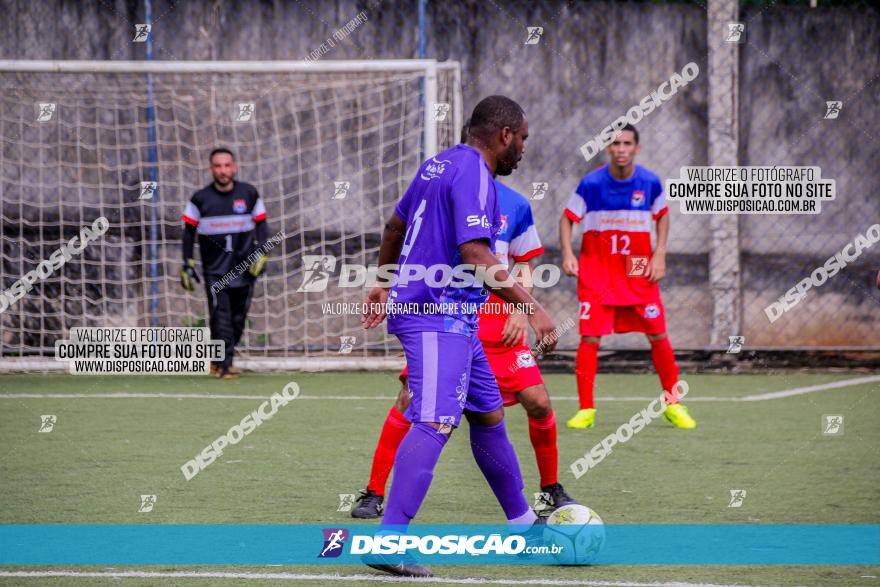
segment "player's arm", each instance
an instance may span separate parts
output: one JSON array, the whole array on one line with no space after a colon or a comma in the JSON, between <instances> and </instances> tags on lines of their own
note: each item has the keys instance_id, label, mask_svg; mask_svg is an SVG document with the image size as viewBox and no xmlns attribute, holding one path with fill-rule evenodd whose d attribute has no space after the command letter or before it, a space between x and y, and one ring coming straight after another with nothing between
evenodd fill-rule
<instances>
[{"instance_id":1,"label":"player's arm","mask_svg":"<svg viewBox=\"0 0 880 587\"><path fill-rule=\"evenodd\" d=\"M505 302L521 305L529 311L529 321L538 339L549 353L555 347L554 324L547 313L523 287L512 280L506 266L502 266L490 247L491 239L501 220L496 200L495 206L487 208L488 201L486 187L493 181L482 161L472 160L469 165L457 170L452 180L449 193L456 244L463 263L484 269L487 281L505 284L498 287L492 287L493 292Z\"/></svg>"},{"instance_id":2,"label":"player's arm","mask_svg":"<svg viewBox=\"0 0 880 587\"><path fill-rule=\"evenodd\" d=\"M560 219L559 229L562 258L562 269L568 275L577 277L579 268L578 260L573 251L572 244L573 220L564 213Z\"/></svg>"},{"instance_id":3,"label":"player's arm","mask_svg":"<svg viewBox=\"0 0 880 587\"><path fill-rule=\"evenodd\" d=\"M571 195L560 219L559 229L562 258L562 269L569 276L579 276L579 261L573 250L572 246L573 224L581 222L587 211L587 206L585 196L587 189L583 181Z\"/></svg>"},{"instance_id":4,"label":"player's arm","mask_svg":"<svg viewBox=\"0 0 880 587\"><path fill-rule=\"evenodd\" d=\"M527 202L517 209L517 219L512 229L508 253L514 264L513 269L514 274L520 277L519 282L528 293L532 295L533 289L532 270L537 264L537 258L545 251L535 227L531 209ZM507 316L501 335L502 344L512 347L521 344L527 332L528 326L528 316L520 311L513 311Z\"/></svg>"},{"instance_id":5,"label":"player's arm","mask_svg":"<svg viewBox=\"0 0 880 587\"><path fill-rule=\"evenodd\" d=\"M657 244L647 268L646 275L650 282L656 282L665 277L667 244L669 231L669 216L662 184L656 176L651 181L651 211L653 218L656 222Z\"/></svg>"},{"instance_id":6,"label":"player's arm","mask_svg":"<svg viewBox=\"0 0 880 587\"><path fill-rule=\"evenodd\" d=\"M390 266L399 259L404 241L406 228L406 223L394 212L386 223L383 232L380 246L378 263L380 268ZM379 325L386 316L385 307L391 285L390 281L381 282L370 291L366 299L362 320L365 330Z\"/></svg>"},{"instance_id":7,"label":"player's arm","mask_svg":"<svg viewBox=\"0 0 880 587\"><path fill-rule=\"evenodd\" d=\"M269 228L267 220L267 214L264 203L257 193L255 204L252 211L252 216L255 223L255 242L256 250L258 250L266 244L269 238ZM257 277L263 272L268 257L265 251L261 251L260 256L253 262L248 271L252 276Z\"/></svg>"},{"instance_id":8,"label":"player's arm","mask_svg":"<svg viewBox=\"0 0 880 587\"><path fill-rule=\"evenodd\" d=\"M506 346L515 346L525 337L528 326L528 315L520 311L513 311L507 318L502 333L502 343ZM514 273L523 277L521 284L524 289L531 295L533 290L531 271L536 265L536 261L534 258L526 262L519 262L514 265Z\"/></svg>"},{"instance_id":9,"label":"player's arm","mask_svg":"<svg viewBox=\"0 0 880 587\"><path fill-rule=\"evenodd\" d=\"M194 283L201 281L195 270L194 247L196 233L196 229L200 220L200 211L192 199L187 205L184 211L182 218L184 222L184 228L182 240L183 263L183 267L181 271L181 286L188 291L193 291L195 287Z\"/></svg>"},{"instance_id":10,"label":"player's arm","mask_svg":"<svg viewBox=\"0 0 880 587\"><path fill-rule=\"evenodd\" d=\"M666 268L666 255L669 230L669 215L665 214L656 220L657 240L657 244L647 269L646 276L651 282L657 282L665 276Z\"/></svg>"},{"instance_id":11,"label":"player's arm","mask_svg":"<svg viewBox=\"0 0 880 587\"><path fill-rule=\"evenodd\" d=\"M183 260L186 265L187 260L194 259L194 247L196 232L196 227L185 223L182 241Z\"/></svg>"},{"instance_id":12,"label":"player's arm","mask_svg":"<svg viewBox=\"0 0 880 587\"><path fill-rule=\"evenodd\" d=\"M500 265L497 258L490 249L488 240L482 238L462 243L459 248L463 263L484 268L487 280L505 284L491 290L504 301L530 309L528 319L539 341L548 353L556 347L556 338L553 334L555 327L552 320L544 309L533 297L530 293L512 279L507 269Z\"/></svg>"}]
</instances>

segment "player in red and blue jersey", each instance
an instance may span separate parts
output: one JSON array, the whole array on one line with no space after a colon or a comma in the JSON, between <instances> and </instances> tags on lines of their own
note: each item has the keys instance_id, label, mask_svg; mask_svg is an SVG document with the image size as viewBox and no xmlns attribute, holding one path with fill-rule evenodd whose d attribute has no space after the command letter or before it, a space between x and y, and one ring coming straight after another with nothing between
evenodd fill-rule
<instances>
[{"instance_id":1,"label":"player in red and blue jersey","mask_svg":"<svg viewBox=\"0 0 880 587\"><path fill-rule=\"evenodd\" d=\"M560 221L560 234L564 273L578 277L579 318L581 341L577 355L576 372L580 409L566 424L571 428L590 428L595 424L594 384L598 363L598 351L601 337L612 333L644 332L650 344L652 360L659 376L667 406L663 416L678 428L696 428L696 423L679 400L677 392L678 370L666 331L665 314L657 282L665 275L665 260L669 223L668 211L660 180L656 174L635 164L635 157L640 151L638 131L631 125L626 125L607 149L610 163L587 174L571 196ZM575 257L572 248L572 223L580 223L583 231L580 258ZM657 247L651 251L651 220L657 225Z\"/></svg>"},{"instance_id":2,"label":"player in red and blue jersey","mask_svg":"<svg viewBox=\"0 0 880 587\"><path fill-rule=\"evenodd\" d=\"M548 506L555 508L577 502L568 495L558 480L558 455L556 422L550 399L539 368L527 343L528 320L524 314L510 311L507 304L491 293L488 302L481 308L477 333L501 393L503 405L507 407L520 403L528 414L529 435L537 461L542 497ZM409 405L408 372L406 366L399 376L402 386L396 402L386 417L374 455L367 488L358 499L359 503L351 512L352 517L370 519L380 516L386 486L398 447L411 426L404 413ZM501 218L501 228L495 239L495 255L503 266L521 263L528 265L544 252L533 219L530 204L524 196L502 184L495 179ZM467 122L462 132L462 142L467 141Z\"/></svg>"},{"instance_id":3,"label":"player in red and blue jersey","mask_svg":"<svg viewBox=\"0 0 880 587\"><path fill-rule=\"evenodd\" d=\"M379 253L379 267L386 267L397 261L397 270L392 287L380 286L370 291L363 320L365 328L377 327L386 315L387 302L416 305L445 303L449 310L418 314L401 305L401 311L389 313L388 331L398 337L407 359L410 402L404 415L413 424L402 440L394 462L394 475L382 523L382 531L400 531L415 517L428 491L438 459L450 435L464 415L470 424L470 443L475 460L511 525L534 525L539 519L524 497L522 477L515 452L507 435L500 391L476 332L477 315L453 304L464 302L483 303L488 295L478 279L455 284L425 273L426 268L484 267L499 299L530 308L529 321L538 339L552 350L554 325L545 311L523 287L513 281L493 253L496 237L501 228L501 218L493 176L511 174L523 154L529 126L521 106L504 96L491 96L478 103L472 114L467 144L457 145L424 162L386 225ZM389 573L412 576L430 576L430 570L405 560L380 556L367 564ZM423 279L411 279L421 267Z\"/></svg>"}]
</instances>

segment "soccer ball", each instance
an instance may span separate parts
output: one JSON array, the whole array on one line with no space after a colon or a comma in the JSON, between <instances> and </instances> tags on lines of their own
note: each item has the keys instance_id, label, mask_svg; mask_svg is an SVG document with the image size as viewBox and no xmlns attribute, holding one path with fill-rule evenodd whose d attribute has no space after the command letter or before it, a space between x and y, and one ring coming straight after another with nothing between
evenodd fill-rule
<instances>
[{"instance_id":1,"label":"soccer ball","mask_svg":"<svg viewBox=\"0 0 880 587\"><path fill-rule=\"evenodd\" d=\"M596 557L604 544L605 538L605 531L602 519L591 508L581 505L573 504L560 507L552 512L547 520L544 532L544 540L547 545L554 545L561 548L560 552L554 553L556 560L562 565L581 565L590 564Z\"/></svg>"}]
</instances>

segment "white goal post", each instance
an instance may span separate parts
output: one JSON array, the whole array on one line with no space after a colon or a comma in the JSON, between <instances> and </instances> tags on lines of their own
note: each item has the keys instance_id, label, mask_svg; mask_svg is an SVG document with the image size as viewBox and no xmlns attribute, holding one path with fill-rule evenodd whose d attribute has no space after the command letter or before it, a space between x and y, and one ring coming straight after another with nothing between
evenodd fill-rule
<instances>
[{"instance_id":1,"label":"white goal post","mask_svg":"<svg viewBox=\"0 0 880 587\"><path fill-rule=\"evenodd\" d=\"M5 291L98 216L108 218L109 231L0 313L0 370L65 367L52 359L54 344L76 326L204 325L206 310L205 291L185 292L178 283L181 260L181 210L193 192L208 184L207 154L220 145L234 150L239 167L238 179L256 185L268 208L270 232L280 237L255 292L237 364L249 368L387 368L402 363L395 341L381 329L364 335L358 316L326 314L326 303L361 301L364 289L328 287L323 293L300 294L303 255L329 255L341 263L375 263L382 225L423 159L457 143L463 117L460 64L430 60L298 61L44 61L0 60L0 136L5 144L0 154L0 288ZM341 337L356 337L349 353Z\"/></svg>"}]
</instances>

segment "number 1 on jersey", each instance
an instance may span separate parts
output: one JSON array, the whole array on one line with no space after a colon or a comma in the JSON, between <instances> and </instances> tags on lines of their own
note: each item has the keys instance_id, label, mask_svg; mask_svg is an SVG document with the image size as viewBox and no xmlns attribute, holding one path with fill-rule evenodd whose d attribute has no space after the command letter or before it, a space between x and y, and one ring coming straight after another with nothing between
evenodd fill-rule
<instances>
[{"instance_id":1,"label":"number 1 on jersey","mask_svg":"<svg viewBox=\"0 0 880 587\"><path fill-rule=\"evenodd\" d=\"M409 227L405 235L403 245L401 251L401 256L405 258L407 257L417 237L421 227L422 221L422 216L426 207L426 200L422 200L415 213L413 218L413 222Z\"/></svg>"},{"instance_id":2,"label":"number 1 on jersey","mask_svg":"<svg viewBox=\"0 0 880 587\"><path fill-rule=\"evenodd\" d=\"M232 236L231 234L227 234L226 236L225 234L225 251L227 252L231 252L233 251L232 240Z\"/></svg>"}]
</instances>

